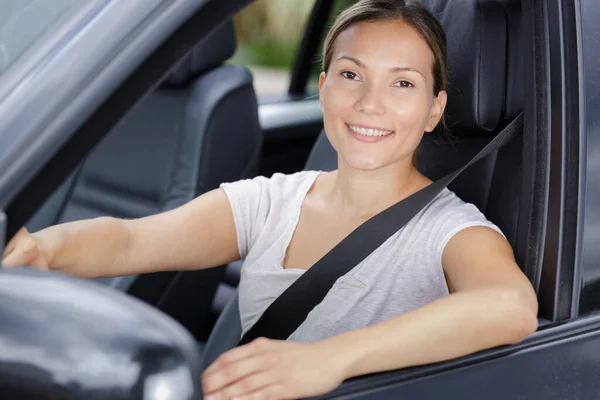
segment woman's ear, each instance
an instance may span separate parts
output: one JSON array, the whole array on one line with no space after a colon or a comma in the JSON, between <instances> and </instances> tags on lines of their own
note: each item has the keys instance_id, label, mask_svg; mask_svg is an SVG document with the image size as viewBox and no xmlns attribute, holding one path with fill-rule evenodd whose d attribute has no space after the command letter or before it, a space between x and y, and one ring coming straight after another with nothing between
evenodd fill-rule
<instances>
[{"instance_id":1,"label":"woman's ear","mask_svg":"<svg viewBox=\"0 0 600 400\"><path fill-rule=\"evenodd\" d=\"M321 105L322 103L322 89L326 78L326 74L325 72L321 72L321 73L319 76L319 98Z\"/></svg>"},{"instance_id":2,"label":"woman's ear","mask_svg":"<svg viewBox=\"0 0 600 400\"><path fill-rule=\"evenodd\" d=\"M426 132L432 132L440 121L444 113L445 108L447 103L447 91L440 91L436 97L434 97L429 116L425 129Z\"/></svg>"}]
</instances>

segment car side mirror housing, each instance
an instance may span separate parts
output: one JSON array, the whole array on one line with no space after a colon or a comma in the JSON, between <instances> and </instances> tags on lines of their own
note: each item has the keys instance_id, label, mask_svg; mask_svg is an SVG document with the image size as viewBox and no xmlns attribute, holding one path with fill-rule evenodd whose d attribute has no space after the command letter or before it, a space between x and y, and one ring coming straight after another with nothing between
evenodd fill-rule
<instances>
[{"instance_id":1,"label":"car side mirror housing","mask_svg":"<svg viewBox=\"0 0 600 400\"><path fill-rule=\"evenodd\" d=\"M85 281L55 273L37 271L30 268L0 269L0 391L2 398L13 399L133 399L168 400L201 399L200 374L200 361L196 343L189 333L174 320L157 310L123 293L117 292L96 282Z\"/></svg>"}]
</instances>

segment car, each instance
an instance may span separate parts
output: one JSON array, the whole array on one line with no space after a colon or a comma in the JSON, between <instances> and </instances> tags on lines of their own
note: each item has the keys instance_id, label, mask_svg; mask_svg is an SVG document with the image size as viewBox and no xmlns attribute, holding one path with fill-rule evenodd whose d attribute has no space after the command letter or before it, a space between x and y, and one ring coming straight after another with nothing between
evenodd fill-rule
<instances>
[{"instance_id":1,"label":"car","mask_svg":"<svg viewBox=\"0 0 600 400\"><path fill-rule=\"evenodd\" d=\"M0 5L0 167L0 244L4 245L24 225L33 230L59 222L103 215L131 218L171 209L224 182L277 172L336 168L334 153L322 131L322 117L310 81L328 23L348 1L316 0L297 50L288 93L263 97L255 93L247 69L227 62L236 47L230 20L252 0L148 0L30 3L10 0ZM593 0L421 0L441 21L448 35L450 78L448 111L453 136L427 135L418 149L418 167L434 180L467 162L522 112L525 126L518 137L465 172L450 186L460 197L474 204L502 229L514 250L516 259L535 288L539 304L539 329L521 343L490 349L453 360L353 378L319 399L394 398L591 399L600 397L600 247L597 240L600 227L600 147L600 40L596 22L600 17L600 3ZM0 270L0 391L4 398L133 399L201 399L199 376L226 340L236 342L236 292L240 263L204 271L175 272L90 281L24 268ZM35 13L35 26L26 25Z\"/></svg>"}]
</instances>

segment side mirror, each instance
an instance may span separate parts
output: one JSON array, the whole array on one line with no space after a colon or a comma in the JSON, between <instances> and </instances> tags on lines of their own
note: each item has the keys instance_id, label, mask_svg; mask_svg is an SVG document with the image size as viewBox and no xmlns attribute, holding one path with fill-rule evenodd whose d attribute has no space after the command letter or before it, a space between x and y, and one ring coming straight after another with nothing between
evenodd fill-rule
<instances>
[{"instance_id":1,"label":"side mirror","mask_svg":"<svg viewBox=\"0 0 600 400\"><path fill-rule=\"evenodd\" d=\"M176 400L201 399L199 355L195 341L188 332L169 317L136 299L108 288L96 282L84 281L53 273L47 273L26 268L0 269L0 392L3 399L127 399Z\"/></svg>"}]
</instances>

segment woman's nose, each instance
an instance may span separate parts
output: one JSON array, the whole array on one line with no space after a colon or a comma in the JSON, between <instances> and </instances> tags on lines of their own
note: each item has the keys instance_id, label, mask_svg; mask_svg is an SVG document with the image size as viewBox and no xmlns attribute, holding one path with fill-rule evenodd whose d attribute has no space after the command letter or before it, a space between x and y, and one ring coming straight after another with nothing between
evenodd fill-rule
<instances>
[{"instance_id":1,"label":"woman's nose","mask_svg":"<svg viewBox=\"0 0 600 400\"><path fill-rule=\"evenodd\" d=\"M385 113L385 108L383 103L381 94L377 91L374 85L370 85L366 84L368 85L364 85L360 93L359 97L355 103L354 107L356 111L364 113L368 115L380 115Z\"/></svg>"}]
</instances>

